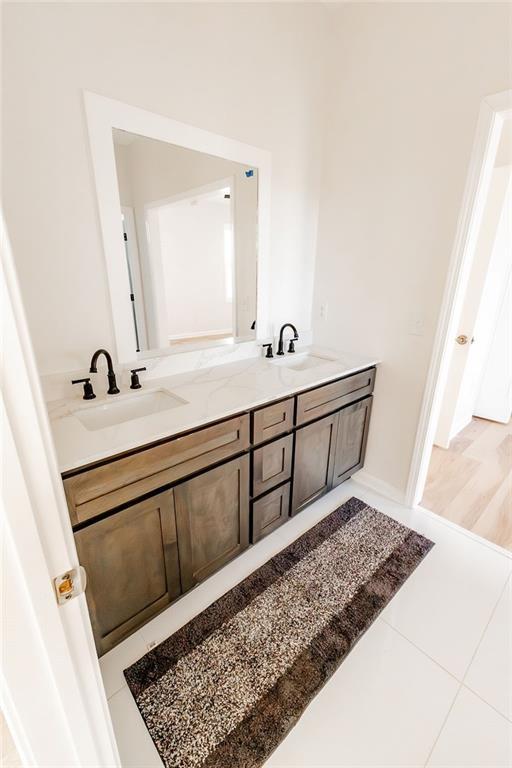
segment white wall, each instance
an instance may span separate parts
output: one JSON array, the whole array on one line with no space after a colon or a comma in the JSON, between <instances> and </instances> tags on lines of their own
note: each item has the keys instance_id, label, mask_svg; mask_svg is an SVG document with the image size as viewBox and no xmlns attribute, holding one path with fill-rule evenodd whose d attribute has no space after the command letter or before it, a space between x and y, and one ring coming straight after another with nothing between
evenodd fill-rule
<instances>
[{"instance_id":1,"label":"white wall","mask_svg":"<svg viewBox=\"0 0 512 768\"><path fill-rule=\"evenodd\" d=\"M4 171L6 211L41 373L81 368L97 346L112 344L107 288L81 94L85 88L272 151L273 161L271 254L273 315L277 324L290 319L302 330L310 326L321 160L325 154L313 313L315 341L381 358L366 466L367 473L401 492L405 489L436 322L461 201L480 101L487 95L510 88L510 5L489 3L307 4L16 4L4 6ZM328 303L327 319L320 319L320 305Z\"/></svg>"},{"instance_id":2,"label":"white wall","mask_svg":"<svg viewBox=\"0 0 512 768\"><path fill-rule=\"evenodd\" d=\"M200 198L194 206L190 206L190 200L163 207L158 211L162 262L165 287L168 329L168 338L193 336L198 334L226 332L232 334L233 304L227 300L224 255L224 225L231 225L230 201L205 199ZM194 299L195 295L202 296L200 301Z\"/></svg>"},{"instance_id":3,"label":"white wall","mask_svg":"<svg viewBox=\"0 0 512 768\"><path fill-rule=\"evenodd\" d=\"M276 324L292 319L302 331L310 328L318 204L324 92L324 8L307 5L211 4L35 4L3 5L4 64L3 125L5 210L40 370L42 374L82 368L98 346L113 347L113 333L81 89L87 89L271 151L273 161L271 254L273 274L271 303Z\"/></svg>"},{"instance_id":4,"label":"white wall","mask_svg":"<svg viewBox=\"0 0 512 768\"><path fill-rule=\"evenodd\" d=\"M333 77L325 152L313 318L315 341L380 357L384 361L378 372L365 472L398 494L405 491L431 350L469 162L480 102L485 96L510 88L510 7L503 4L349 4L332 9L331 24ZM327 320L320 319L320 306L328 303Z\"/></svg>"}]
</instances>

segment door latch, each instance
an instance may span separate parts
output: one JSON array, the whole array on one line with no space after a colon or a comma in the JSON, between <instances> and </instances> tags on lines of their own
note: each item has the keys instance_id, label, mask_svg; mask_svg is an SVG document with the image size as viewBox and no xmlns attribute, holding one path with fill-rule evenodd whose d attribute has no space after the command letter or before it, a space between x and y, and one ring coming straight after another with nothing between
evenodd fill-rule
<instances>
[{"instance_id":1,"label":"door latch","mask_svg":"<svg viewBox=\"0 0 512 768\"><path fill-rule=\"evenodd\" d=\"M86 570L82 565L77 568L71 569L60 575L54 578L53 582L58 604L61 605L85 591L87 582Z\"/></svg>"}]
</instances>

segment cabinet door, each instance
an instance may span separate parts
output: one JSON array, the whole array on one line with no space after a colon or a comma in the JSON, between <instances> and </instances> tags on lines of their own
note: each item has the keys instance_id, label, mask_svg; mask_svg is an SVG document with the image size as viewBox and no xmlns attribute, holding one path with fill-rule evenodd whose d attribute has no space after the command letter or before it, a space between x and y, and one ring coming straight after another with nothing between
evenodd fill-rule
<instances>
[{"instance_id":1,"label":"cabinet door","mask_svg":"<svg viewBox=\"0 0 512 768\"><path fill-rule=\"evenodd\" d=\"M258 541L275 530L289 519L290 493L290 484L289 482L263 496L252 504L252 530L251 539L253 543Z\"/></svg>"},{"instance_id":2,"label":"cabinet door","mask_svg":"<svg viewBox=\"0 0 512 768\"><path fill-rule=\"evenodd\" d=\"M181 576L184 591L188 590L218 569L248 547L249 539L249 456L244 456L202 474L180 485L175 487L176 518L180 553Z\"/></svg>"},{"instance_id":3,"label":"cabinet door","mask_svg":"<svg viewBox=\"0 0 512 768\"><path fill-rule=\"evenodd\" d=\"M103 654L167 605L181 593L173 494L170 489L144 501L132 505L126 509L76 532L75 539L80 563L85 567L87 574L87 598L98 654Z\"/></svg>"},{"instance_id":4,"label":"cabinet door","mask_svg":"<svg viewBox=\"0 0 512 768\"><path fill-rule=\"evenodd\" d=\"M296 435L294 472L293 477L293 489L292 514L295 514L310 503L327 492L332 486L333 465L336 440L337 414L333 414L297 430Z\"/></svg>"},{"instance_id":5,"label":"cabinet door","mask_svg":"<svg viewBox=\"0 0 512 768\"><path fill-rule=\"evenodd\" d=\"M333 485L338 485L363 466L367 440L372 403L373 398L371 396L359 402L342 409L338 414L338 426L334 464Z\"/></svg>"},{"instance_id":6,"label":"cabinet door","mask_svg":"<svg viewBox=\"0 0 512 768\"><path fill-rule=\"evenodd\" d=\"M253 453L252 490L254 498L264 493L290 478L292 463L293 439L293 435L288 435L257 449Z\"/></svg>"}]
</instances>

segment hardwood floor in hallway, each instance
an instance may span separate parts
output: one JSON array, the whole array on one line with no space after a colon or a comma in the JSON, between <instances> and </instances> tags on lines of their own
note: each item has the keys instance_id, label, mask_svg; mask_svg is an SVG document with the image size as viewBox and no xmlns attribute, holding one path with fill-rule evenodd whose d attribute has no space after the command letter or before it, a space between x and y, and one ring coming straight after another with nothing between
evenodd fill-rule
<instances>
[{"instance_id":1,"label":"hardwood floor in hallway","mask_svg":"<svg viewBox=\"0 0 512 768\"><path fill-rule=\"evenodd\" d=\"M473 417L473 421L452 440L448 450L433 446L427 481L421 505L426 508L495 543L512 551L512 420L506 425Z\"/></svg>"}]
</instances>

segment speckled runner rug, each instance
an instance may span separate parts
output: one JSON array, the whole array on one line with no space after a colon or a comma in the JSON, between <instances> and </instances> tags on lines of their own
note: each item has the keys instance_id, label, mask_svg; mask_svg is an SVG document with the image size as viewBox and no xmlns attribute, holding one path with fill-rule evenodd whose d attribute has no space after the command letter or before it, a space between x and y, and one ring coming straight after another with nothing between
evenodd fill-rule
<instances>
[{"instance_id":1,"label":"speckled runner rug","mask_svg":"<svg viewBox=\"0 0 512 768\"><path fill-rule=\"evenodd\" d=\"M337 668L352 647L432 547L432 542L353 497L124 672L125 676L151 736L166 768L250 768L261 765L302 715L303 710Z\"/></svg>"}]
</instances>

